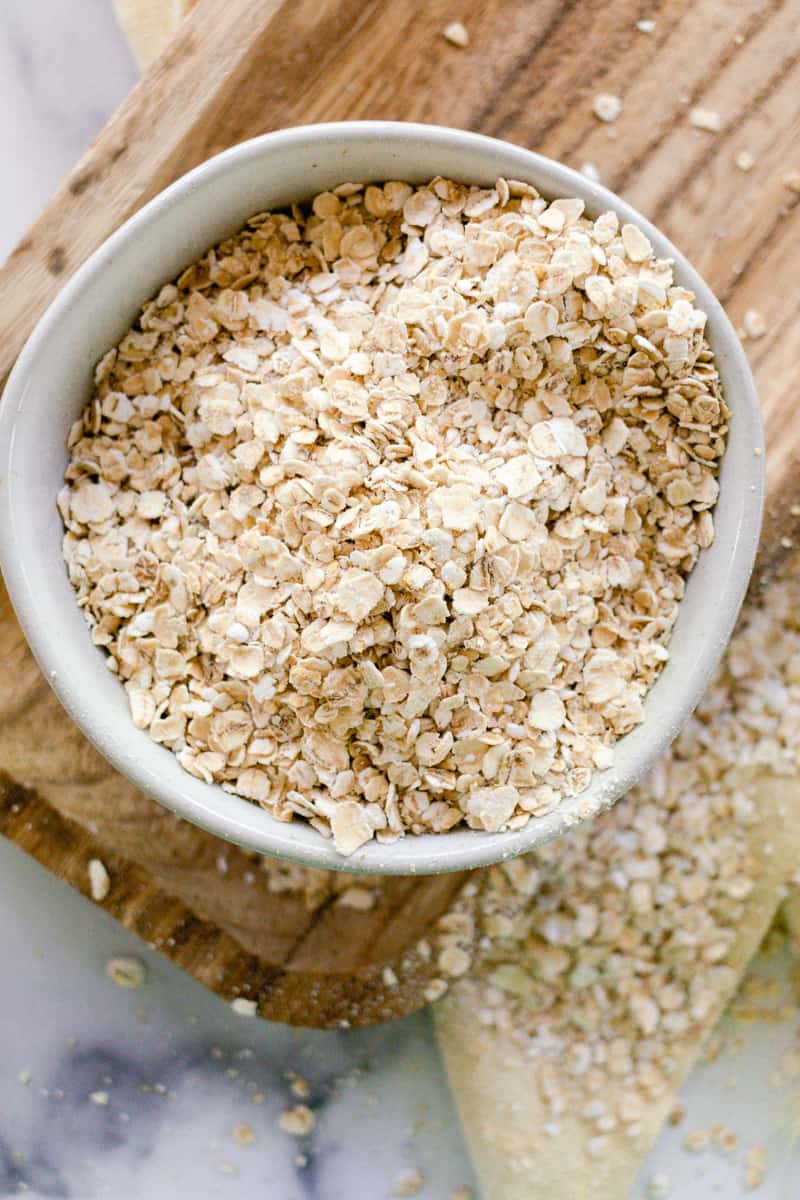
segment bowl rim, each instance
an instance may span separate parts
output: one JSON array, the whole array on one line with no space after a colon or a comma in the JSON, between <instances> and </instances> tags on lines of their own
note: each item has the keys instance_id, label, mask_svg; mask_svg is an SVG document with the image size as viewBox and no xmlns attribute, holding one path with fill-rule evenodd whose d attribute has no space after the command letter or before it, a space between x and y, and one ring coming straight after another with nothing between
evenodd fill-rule
<instances>
[{"instance_id":1,"label":"bowl rim","mask_svg":"<svg viewBox=\"0 0 800 1200\"><path fill-rule=\"evenodd\" d=\"M445 126L393 121L328 122L277 130L240 143L203 162L161 191L124 223L81 264L39 320L21 352L7 382L0 408L0 558L10 598L35 658L67 712L103 756L127 778L174 813L226 840L259 852L314 867L390 875L433 874L485 866L526 852L602 811L626 793L671 742L700 699L729 639L746 591L758 544L764 493L764 437L756 391L744 351L727 315L707 284L670 240L629 204L599 184L563 164L509 142ZM677 277L693 291L714 330L712 345L718 358L724 353L727 374L735 377L743 411L736 414L754 448L752 473L738 484L749 492L730 540L724 598L714 608L713 628L697 650L678 700L668 704L668 716L628 768L596 772L586 792L562 802L552 813L531 820L521 831L493 834L465 829L446 834L409 835L388 846L372 841L348 858L341 857L329 840L302 822L282 823L256 804L187 775L183 788L164 783L139 746L128 746L133 725L116 737L92 713L92 703L60 667L59 639L38 616L36 597L26 573L26 558L33 550L16 522L14 506L14 435L30 369L75 298L88 288L121 249L163 219L188 195L244 161L313 144L343 144L377 139L397 143L422 142L429 146L472 151L479 156L500 155L546 195L579 196L593 211L612 210L645 231L659 255L673 260ZM155 755L173 753L149 740Z\"/></svg>"}]
</instances>

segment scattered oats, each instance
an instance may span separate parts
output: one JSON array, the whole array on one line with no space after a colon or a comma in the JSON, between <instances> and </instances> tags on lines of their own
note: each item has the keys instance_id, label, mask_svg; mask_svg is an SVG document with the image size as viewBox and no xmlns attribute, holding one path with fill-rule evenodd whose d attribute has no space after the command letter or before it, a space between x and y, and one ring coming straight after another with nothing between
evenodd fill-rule
<instances>
[{"instance_id":1,"label":"scattered oats","mask_svg":"<svg viewBox=\"0 0 800 1200\"><path fill-rule=\"evenodd\" d=\"M469 44L470 39L468 31L462 22L455 21L448 24L443 31L443 36L452 44L460 48L466 48Z\"/></svg>"},{"instance_id":2,"label":"scattered oats","mask_svg":"<svg viewBox=\"0 0 800 1200\"><path fill-rule=\"evenodd\" d=\"M588 179L592 182L599 183L601 178L600 172L594 163L586 161L580 167L580 172Z\"/></svg>"},{"instance_id":3,"label":"scattered oats","mask_svg":"<svg viewBox=\"0 0 800 1200\"><path fill-rule=\"evenodd\" d=\"M471 956L466 950L456 946L445 946L438 958L438 966L442 972L452 978L460 977L468 971L472 961Z\"/></svg>"},{"instance_id":4,"label":"scattered oats","mask_svg":"<svg viewBox=\"0 0 800 1200\"><path fill-rule=\"evenodd\" d=\"M474 1200L474 1192L472 1188L467 1185L460 1185L453 1189L450 1194L450 1200Z\"/></svg>"},{"instance_id":5,"label":"scattered oats","mask_svg":"<svg viewBox=\"0 0 800 1200\"><path fill-rule=\"evenodd\" d=\"M707 1064L714 1062L718 1059L725 1046L725 1039L722 1033L715 1030L707 1039L702 1049L702 1054L701 1061Z\"/></svg>"},{"instance_id":6,"label":"scattered oats","mask_svg":"<svg viewBox=\"0 0 800 1200\"><path fill-rule=\"evenodd\" d=\"M283 1111L280 1115L278 1123L282 1131L294 1137L303 1137L309 1135L314 1128L316 1120L314 1113L307 1105L299 1104Z\"/></svg>"},{"instance_id":7,"label":"scattered oats","mask_svg":"<svg viewBox=\"0 0 800 1200\"><path fill-rule=\"evenodd\" d=\"M423 1189L425 1182L424 1176L417 1168L409 1168L400 1172L392 1186L390 1195L396 1197L410 1197L417 1196Z\"/></svg>"},{"instance_id":8,"label":"scattered oats","mask_svg":"<svg viewBox=\"0 0 800 1200\"><path fill-rule=\"evenodd\" d=\"M719 113L714 110L698 106L689 109L689 123L695 128L709 132L718 133L721 129L721 118Z\"/></svg>"},{"instance_id":9,"label":"scattered oats","mask_svg":"<svg viewBox=\"0 0 800 1200\"><path fill-rule=\"evenodd\" d=\"M744 1157L744 1179L746 1188L750 1190L760 1187L767 1170L767 1160L766 1149L763 1144L756 1144L746 1150Z\"/></svg>"},{"instance_id":10,"label":"scattered oats","mask_svg":"<svg viewBox=\"0 0 800 1200\"><path fill-rule=\"evenodd\" d=\"M91 1103L97 1106L103 1107L109 1105L109 1092L100 1090L89 1093L89 1099Z\"/></svg>"},{"instance_id":11,"label":"scattered oats","mask_svg":"<svg viewBox=\"0 0 800 1200\"><path fill-rule=\"evenodd\" d=\"M294 1072L290 1072L289 1076L290 1080L290 1090L295 1097L302 1099L306 1099L310 1096L311 1089L307 1080Z\"/></svg>"},{"instance_id":12,"label":"scattered oats","mask_svg":"<svg viewBox=\"0 0 800 1200\"><path fill-rule=\"evenodd\" d=\"M245 1146L253 1144L256 1139L254 1130L252 1126L246 1123L240 1123L233 1127L231 1136L236 1143L240 1145Z\"/></svg>"},{"instance_id":13,"label":"scattered oats","mask_svg":"<svg viewBox=\"0 0 800 1200\"><path fill-rule=\"evenodd\" d=\"M88 872L91 896L94 901L101 902L107 897L110 890L110 877L107 869L101 860L92 857L88 864Z\"/></svg>"},{"instance_id":14,"label":"scattered oats","mask_svg":"<svg viewBox=\"0 0 800 1200\"><path fill-rule=\"evenodd\" d=\"M783 1051L777 1067L771 1074L770 1079L771 1085L777 1088L783 1087L790 1083L794 1083L800 1080L800 1046L791 1046Z\"/></svg>"},{"instance_id":15,"label":"scattered oats","mask_svg":"<svg viewBox=\"0 0 800 1200\"><path fill-rule=\"evenodd\" d=\"M337 902L340 906L354 909L360 911L369 911L375 906L375 893L368 888L360 886L353 886L347 888L339 894Z\"/></svg>"},{"instance_id":16,"label":"scattered oats","mask_svg":"<svg viewBox=\"0 0 800 1200\"><path fill-rule=\"evenodd\" d=\"M744 172L749 172L755 164L755 158L748 150L741 150L736 156L735 163L738 169Z\"/></svg>"},{"instance_id":17,"label":"scattered oats","mask_svg":"<svg viewBox=\"0 0 800 1200\"><path fill-rule=\"evenodd\" d=\"M715 1146L726 1153L733 1153L737 1147L738 1143L738 1137L734 1130L724 1124L716 1123L711 1126L710 1132L712 1140Z\"/></svg>"},{"instance_id":18,"label":"scattered oats","mask_svg":"<svg viewBox=\"0 0 800 1200\"><path fill-rule=\"evenodd\" d=\"M614 122L620 115L622 108L622 101L618 96L606 93L600 93L594 97L593 104L593 111L596 117L600 120L607 123Z\"/></svg>"},{"instance_id":19,"label":"scattered oats","mask_svg":"<svg viewBox=\"0 0 800 1200\"><path fill-rule=\"evenodd\" d=\"M443 997L446 993L448 989L448 985L446 981L438 978L433 978L426 986L423 993L425 1001L430 1004L434 1003Z\"/></svg>"},{"instance_id":20,"label":"scattered oats","mask_svg":"<svg viewBox=\"0 0 800 1200\"><path fill-rule=\"evenodd\" d=\"M648 1200L667 1200L671 1193L672 1189L672 1182L670 1177L664 1173L657 1173L651 1177L647 1185L647 1192Z\"/></svg>"},{"instance_id":21,"label":"scattered oats","mask_svg":"<svg viewBox=\"0 0 800 1200\"><path fill-rule=\"evenodd\" d=\"M32 1079L32 1072L28 1069L23 1069L18 1072L17 1077L18 1081L24 1085L26 1085L30 1083Z\"/></svg>"},{"instance_id":22,"label":"scattered oats","mask_svg":"<svg viewBox=\"0 0 800 1200\"><path fill-rule=\"evenodd\" d=\"M768 327L766 319L758 309L752 308L748 308L744 314L742 322L742 328L745 336L751 339L758 339L766 334Z\"/></svg>"},{"instance_id":23,"label":"scattered oats","mask_svg":"<svg viewBox=\"0 0 800 1200\"><path fill-rule=\"evenodd\" d=\"M249 1017L256 1017L258 1010L257 1001L241 997L237 997L229 1003L231 1008L238 1016Z\"/></svg>"},{"instance_id":24,"label":"scattered oats","mask_svg":"<svg viewBox=\"0 0 800 1200\"><path fill-rule=\"evenodd\" d=\"M603 1139L614 1130L635 1139L649 1105L669 1090L676 1063L728 997L734 976L729 960L755 879L749 827L758 815L758 785L763 776L796 777L800 752L800 580L790 575L774 584L744 610L723 663L693 718L652 772L610 811L526 856L493 867L480 875L474 900L448 916L469 914L476 928L470 980L453 984L455 993L466 987L484 1028L511 1034L543 1104L543 1133L558 1139L564 1113L576 1114L585 1134L587 1153L603 1154ZM711 1147L731 1153L735 1134L722 1124L687 1134L685 1147L698 1153ZM609 686L606 666L599 662L593 686ZM675 1126L684 1119L683 1105L675 1105L668 1119Z\"/></svg>"},{"instance_id":25,"label":"scattered oats","mask_svg":"<svg viewBox=\"0 0 800 1200\"><path fill-rule=\"evenodd\" d=\"M800 193L800 170L792 170L784 174L782 181L784 186L795 193Z\"/></svg>"},{"instance_id":26,"label":"scattered oats","mask_svg":"<svg viewBox=\"0 0 800 1200\"><path fill-rule=\"evenodd\" d=\"M646 34L650 34L655 30L656 22L651 19L641 19L636 22L636 27L639 32Z\"/></svg>"},{"instance_id":27,"label":"scattered oats","mask_svg":"<svg viewBox=\"0 0 800 1200\"><path fill-rule=\"evenodd\" d=\"M140 960L131 956L118 956L110 959L105 965L105 973L118 987L134 989L142 987L146 981L147 973L144 963Z\"/></svg>"},{"instance_id":28,"label":"scattered oats","mask_svg":"<svg viewBox=\"0 0 800 1200\"><path fill-rule=\"evenodd\" d=\"M261 213L191 266L143 308L135 324L97 368L93 403L70 433L70 460L59 502L69 574L93 634L128 693L133 723L174 752L187 773L258 803L281 821L307 820L345 856L372 841L453 829L516 830L584 790L617 741L644 719L644 697L662 669L689 570L713 538L713 509L729 417L700 312L640 230L608 213L590 220L577 197L545 201L531 187L500 179L494 187L472 188L441 178L426 184L342 185L287 213ZM276 892L298 885L312 909L327 900L365 910L375 897L374 881L325 882L319 874L264 867ZM600 120L618 116L618 97L596 97ZM457 974L470 938L446 943ZM241 1000L233 1009L254 1016L255 1002ZM646 910L649 896L640 886L633 894Z\"/></svg>"},{"instance_id":29,"label":"scattered oats","mask_svg":"<svg viewBox=\"0 0 800 1200\"><path fill-rule=\"evenodd\" d=\"M710 1143L710 1133L705 1130L696 1130L686 1134L683 1140L683 1145L686 1150L692 1153L700 1153L706 1150Z\"/></svg>"}]
</instances>

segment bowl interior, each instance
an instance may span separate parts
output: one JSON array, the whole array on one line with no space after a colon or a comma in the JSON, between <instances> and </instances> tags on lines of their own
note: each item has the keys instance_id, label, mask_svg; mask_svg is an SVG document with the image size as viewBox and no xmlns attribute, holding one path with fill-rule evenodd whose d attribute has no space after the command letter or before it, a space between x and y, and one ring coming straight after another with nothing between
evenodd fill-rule
<instances>
[{"instance_id":1,"label":"bowl interior","mask_svg":"<svg viewBox=\"0 0 800 1200\"><path fill-rule=\"evenodd\" d=\"M326 868L405 874L463 869L513 856L565 830L619 798L670 741L700 697L730 635L745 589L757 545L763 488L762 434L756 396L744 355L727 318L707 287L664 237L616 197L575 172L519 148L476 135L438 128L390 123L353 123L288 130L245 143L209 161L160 195L115 234L76 274L38 325L11 375L0 414L0 555L11 598L36 657L67 711L111 762L150 795L214 833L255 850ZM62 525L54 502L65 470L67 432L88 398L94 363L123 335L145 300L215 242L236 230L253 213L303 199L346 180L423 182L439 174L488 186L500 175L532 181L545 195L580 195L591 213L610 208L643 227L661 256L676 258L676 278L694 291L709 317L709 334L733 416L728 449L722 465L716 540L692 572L671 643L670 660L646 700L646 722L618 742L614 768L594 776L587 790L514 835L464 832L405 838L391 846L367 845L347 860L305 822L281 823L255 805L185 774L173 754L132 726L125 693L92 643L61 558Z\"/></svg>"}]
</instances>

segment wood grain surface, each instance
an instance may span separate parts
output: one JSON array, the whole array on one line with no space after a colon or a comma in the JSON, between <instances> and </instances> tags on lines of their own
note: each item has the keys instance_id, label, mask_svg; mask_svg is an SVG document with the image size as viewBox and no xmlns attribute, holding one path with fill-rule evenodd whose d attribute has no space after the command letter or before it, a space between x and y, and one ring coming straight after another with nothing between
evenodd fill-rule
<instances>
[{"instance_id":1,"label":"wood grain surface","mask_svg":"<svg viewBox=\"0 0 800 1200\"><path fill-rule=\"evenodd\" d=\"M0 377L5 375L35 320L79 263L118 225L173 178L223 147L271 128L320 120L370 118L421 120L475 129L522 144L578 167L591 162L603 180L661 226L705 275L738 326L749 308L764 315L767 333L746 343L759 387L767 429L769 506L761 569L771 568L791 546L800 526L796 392L800 374L800 182L800 0L655 0L645 7L636 0L486 0L457 6L471 36L467 49L455 48L441 36L454 8L441 0L225 0L203 0L87 152L0 272ZM37 671L8 609L0 616L0 766L10 782L0 828L56 872L77 884L91 843L118 852L123 881L107 901L120 921L143 934L180 943L179 962L227 997L240 987L259 996L264 1014L314 1024L378 1019L421 1002L419 985L386 999L378 968L401 957L450 900L460 881L395 881L371 914L354 914L334 904L310 921L300 896L243 884L250 856L230 849L228 874L215 870L220 843L165 814L113 773L69 723ZM622 115L610 126L594 118L591 99L601 91L621 96ZM698 131L688 120L693 105L719 112L720 132ZM742 150L755 159L749 172L735 165ZM636 30L642 16L656 21L652 34Z\"/></svg>"}]
</instances>

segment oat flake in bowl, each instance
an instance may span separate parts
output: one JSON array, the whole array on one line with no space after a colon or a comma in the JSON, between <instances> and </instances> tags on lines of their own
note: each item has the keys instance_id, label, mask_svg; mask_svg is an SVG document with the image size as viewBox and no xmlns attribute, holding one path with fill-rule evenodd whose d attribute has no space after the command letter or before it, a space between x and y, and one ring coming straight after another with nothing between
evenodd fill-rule
<instances>
[{"instance_id":1,"label":"oat flake in bowl","mask_svg":"<svg viewBox=\"0 0 800 1200\"><path fill-rule=\"evenodd\" d=\"M639 229L609 213L589 221L578 199L543 200L532 186L501 180L490 190L436 180L426 187L341 185L305 206L256 216L147 303L134 327L97 367L93 400L70 434L70 463L59 504L66 527L64 554L80 604L128 693L134 723L174 751L186 771L260 803L281 820L304 816L346 855L374 837L386 842L406 833L517 829L586 788L593 770L611 765L615 740L643 721L643 698L662 667L688 573L713 536L712 515L728 417L700 312Z\"/></svg>"}]
</instances>

